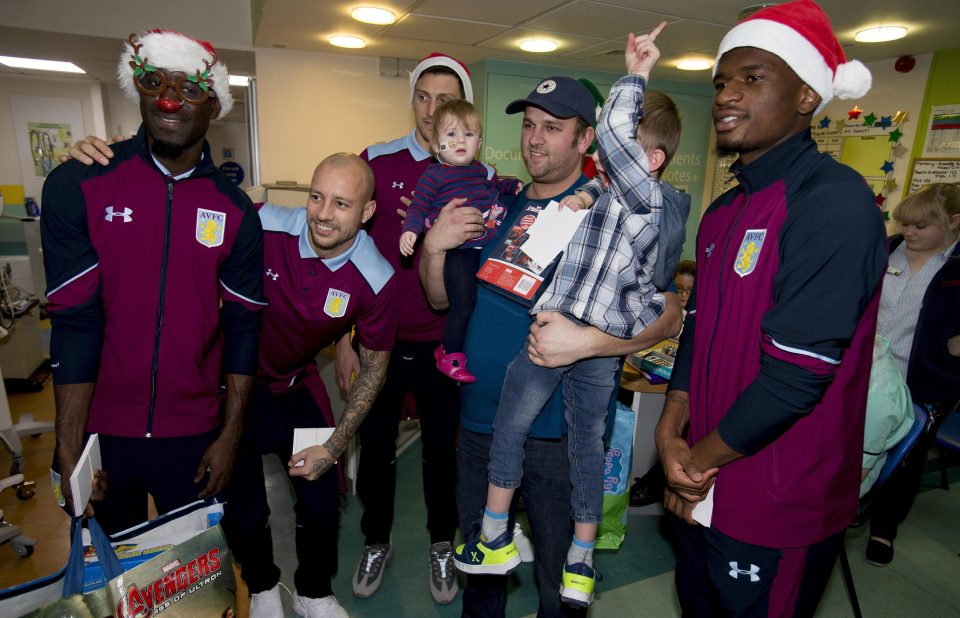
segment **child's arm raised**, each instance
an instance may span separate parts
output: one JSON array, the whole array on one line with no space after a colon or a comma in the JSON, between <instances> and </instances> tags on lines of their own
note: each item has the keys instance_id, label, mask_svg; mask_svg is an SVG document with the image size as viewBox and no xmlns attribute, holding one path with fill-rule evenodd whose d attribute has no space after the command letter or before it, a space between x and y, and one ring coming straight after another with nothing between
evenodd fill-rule
<instances>
[{"instance_id":1,"label":"child's arm raised","mask_svg":"<svg viewBox=\"0 0 960 618\"><path fill-rule=\"evenodd\" d=\"M662 161L663 152L658 149L646 153L636 138L642 116L647 77L659 57L659 52L654 42L667 23L663 22L647 35L635 36L629 33L625 59L629 74L615 83L601 113L597 128L600 159L614 192L629 210L637 214L648 214L651 208L651 196L657 181L651 170L659 168Z\"/></svg>"}]
</instances>

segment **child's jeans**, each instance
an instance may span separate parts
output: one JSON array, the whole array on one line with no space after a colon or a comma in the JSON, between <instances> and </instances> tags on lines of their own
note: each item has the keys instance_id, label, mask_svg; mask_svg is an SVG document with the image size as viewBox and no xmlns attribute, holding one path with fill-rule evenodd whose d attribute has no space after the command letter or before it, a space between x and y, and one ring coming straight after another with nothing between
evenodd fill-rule
<instances>
[{"instance_id":1,"label":"child's jeans","mask_svg":"<svg viewBox=\"0 0 960 618\"><path fill-rule=\"evenodd\" d=\"M557 386L562 382L568 435L568 452L571 486L571 516L577 523L599 523L602 519L604 453L603 438L608 407L614 387L619 364L619 357L590 358L559 368L546 368L535 365L529 360L525 345L508 367L494 424L494 433L488 468L489 482L498 487L513 489L520 486L524 454L524 445L533 423L552 396Z\"/></svg>"},{"instance_id":2,"label":"child's jeans","mask_svg":"<svg viewBox=\"0 0 960 618\"><path fill-rule=\"evenodd\" d=\"M446 252L444 267L444 284L449 304L449 310L445 321L443 343L445 353L455 353L463 351L465 337L468 324L476 303L477 293L477 273L479 269L481 249L477 248L462 248Z\"/></svg>"}]
</instances>

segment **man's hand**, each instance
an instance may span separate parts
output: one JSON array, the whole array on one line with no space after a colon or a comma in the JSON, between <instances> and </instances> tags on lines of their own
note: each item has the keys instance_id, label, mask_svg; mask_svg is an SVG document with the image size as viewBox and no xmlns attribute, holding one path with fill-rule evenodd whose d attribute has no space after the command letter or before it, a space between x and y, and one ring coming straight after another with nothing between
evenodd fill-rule
<instances>
[{"instance_id":1,"label":"man's hand","mask_svg":"<svg viewBox=\"0 0 960 618\"><path fill-rule=\"evenodd\" d=\"M697 522L692 518L692 511L696 504L680 497L677 493L668 488L664 492L664 508L688 524L697 526Z\"/></svg>"},{"instance_id":2,"label":"man's hand","mask_svg":"<svg viewBox=\"0 0 960 618\"><path fill-rule=\"evenodd\" d=\"M113 152L110 145L127 139L122 135L117 134L111 138L106 142L95 136L88 136L77 142L69 149L68 154L59 156L59 160L62 164L72 158L86 165L92 165L95 161L104 166L108 165L109 159L113 157Z\"/></svg>"},{"instance_id":3,"label":"man's hand","mask_svg":"<svg viewBox=\"0 0 960 618\"><path fill-rule=\"evenodd\" d=\"M481 211L475 208L461 206L467 202L466 198L455 198L442 208L436 220L424 237L424 251L443 252L456 248L468 241L476 238L483 234L484 222Z\"/></svg>"},{"instance_id":4,"label":"man's hand","mask_svg":"<svg viewBox=\"0 0 960 618\"><path fill-rule=\"evenodd\" d=\"M712 485L718 469L713 468L705 472L700 471L694 463L690 448L684 439L678 436L657 441L657 446L666 477L667 487L680 498L691 503L695 503L703 499Z\"/></svg>"},{"instance_id":5,"label":"man's hand","mask_svg":"<svg viewBox=\"0 0 960 618\"><path fill-rule=\"evenodd\" d=\"M201 499L218 494L224 490L232 474L236 450L239 439L239 434L235 437L229 433L222 433L220 437L216 440L206 449L198 467L193 482L198 484L202 479L205 473L209 471L209 479L204 489L197 497Z\"/></svg>"},{"instance_id":6,"label":"man's hand","mask_svg":"<svg viewBox=\"0 0 960 618\"><path fill-rule=\"evenodd\" d=\"M664 469L668 488L681 498L692 503L700 501L706 495L719 469L713 468L705 471L701 470L695 465L690 447L682 436L689 421L689 393L677 390L668 390L660 420L655 431L655 441L659 457Z\"/></svg>"},{"instance_id":7,"label":"man's hand","mask_svg":"<svg viewBox=\"0 0 960 618\"><path fill-rule=\"evenodd\" d=\"M82 516L89 519L94 516L95 512L91 502L98 502L104 500L108 489L108 476L105 470L95 470L92 485L92 490L90 498L83 511ZM60 471L61 476L60 487L61 494L64 500L64 507L71 517L75 515L72 491L72 487L69 479L75 468L68 469L61 466Z\"/></svg>"},{"instance_id":8,"label":"man's hand","mask_svg":"<svg viewBox=\"0 0 960 618\"><path fill-rule=\"evenodd\" d=\"M288 474L292 477L303 477L311 481L317 480L331 468L337 461L330 453L324 445L314 445L292 455L288 464ZM297 466L299 462L303 462L303 466Z\"/></svg>"},{"instance_id":9,"label":"man's hand","mask_svg":"<svg viewBox=\"0 0 960 618\"><path fill-rule=\"evenodd\" d=\"M572 364L580 360L594 356L592 346L590 345L591 327L578 324L567 318L557 311L540 311L529 329L527 353L530 360L535 365L553 368Z\"/></svg>"},{"instance_id":10,"label":"man's hand","mask_svg":"<svg viewBox=\"0 0 960 618\"><path fill-rule=\"evenodd\" d=\"M651 71L660 57L660 52L655 43L656 38L667 25L667 22L662 22L648 34L636 36L632 33L628 33L628 39L624 55L628 73L641 76L648 81Z\"/></svg>"},{"instance_id":11,"label":"man's hand","mask_svg":"<svg viewBox=\"0 0 960 618\"><path fill-rule=\"evenodd\" d=\"M948 353L956 357L960 357L960 335L958 335L947 339L947 345Z\"/></svg>"},{"instance_id":12,"label":"man's hand","mask_svg":"<svg viewBox=\"0 0 960 618\"><path fill-rule=\"evenodd\" d=\"M404 207L405 208L397 208L396 213L403 221L406 217L407 210L411 204L415 191L410 191L410 197L404 196L400 196L400 200Z\"/></svg>"},{"instance_id":13,"label":"man's hand","mask_svg":"<svg viewBox=\"0 0 960 618\"><path fill-rule=\"evenodd\" d=\"M351 334L348 332L337 341L334 366L338 384L345 395L349 395L350 390L355 376L359 373L360 367L359 356L352 346L351 338Z\"/></svg>"}]
</instances>

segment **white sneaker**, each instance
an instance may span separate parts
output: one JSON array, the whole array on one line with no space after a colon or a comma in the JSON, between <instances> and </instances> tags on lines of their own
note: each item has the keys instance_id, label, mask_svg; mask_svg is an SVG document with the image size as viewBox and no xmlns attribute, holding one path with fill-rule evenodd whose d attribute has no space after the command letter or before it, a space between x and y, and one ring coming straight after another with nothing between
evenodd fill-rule
<instances>
[{"instance_id":1,"label":"white sneaker","mask_svg":"<svg viewBox=\"0 0 960 618\"><path fill-rule=\"evenodd\" d=\"M320 598L302 597L294 591L292 606L294 613L305 618L349 618L348 614L333 595Z\"/></svg>"},{"instance_id":2,"label":"white sneaker","mask_svg":"<svg viewBox=\"0 0 960 618\"><path fill-rule=\"evenodd\" d=\"M529 538L525 535L523 528L519 522L515 522L513 529L513 541L517 548L519 556L522 562L529 563L534 561L534 551L532 543Z\"/></svg>"},{"instance_id":3,"label":"white sneaker","mask_svg":"<svg viewBox=\"0 0 960 618\"><path fill-rule=\"evenodd\" d=\"M249 613L250 618L285 618L285 614L282 606L280 594L280 585L279 583L272 588L252 595L250 600Z\"/></svg>"}]
</instances>

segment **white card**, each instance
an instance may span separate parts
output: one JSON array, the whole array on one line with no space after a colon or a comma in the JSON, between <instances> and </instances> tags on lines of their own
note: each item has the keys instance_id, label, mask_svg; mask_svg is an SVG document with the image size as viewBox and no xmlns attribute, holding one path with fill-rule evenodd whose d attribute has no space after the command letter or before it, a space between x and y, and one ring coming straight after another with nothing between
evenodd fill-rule
<instances>
[{"instance_id":1,"label":"white card","mask_svg":"<svg viewBox=\"0 0 960 618\"><path fill-rule=\"evenodd\" d=\"M74 509L74 515L78 517L82 516L93 490L94 472L102 468L98 434L92 434L89 438L74 470L69 480L72 492Z\"/></svg>"},{"instance_id":2,"label":"white card","mask_svg":"<svg viewBox=\"0 0 960 618\"><path fill-rule=\"evenodd\" d=\"M694 507L691 514L693 519L703 526L708 528L711 527L714 502L714 492L716 485L715 481L708 491L707 495L702 501L697 503Z\"/></svg>"},{"instance_id":3,"label":"white card","mask_svg":"<svg viewBox=\"0 0 960 618\"><path fill-rule=\"evenodd\" d=\"M575 232L584 218L588 214L588 210L582 209L577 211L567 208L559 211L559 203L551 200L545 208L538 214L535 222L527 231L529 236L520 249L535 262L542 266L548 265L569 243Z\"/></svg>"},{"instance_id":4,"label":"white card","mask_svg":"<svg viewBox=\"0 0 960 618\"><path fill-rule=\"evenodd\" d=\"M317 445L322 445L330 438L334 431L334 428L295 428L294 433L292 453L297 453L309 447ZM302 466L304 462L301 461L296 464L297 467Z\"/></svg>"}]
</instances>

